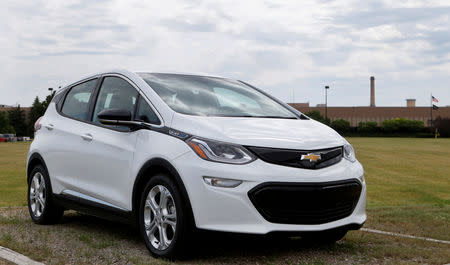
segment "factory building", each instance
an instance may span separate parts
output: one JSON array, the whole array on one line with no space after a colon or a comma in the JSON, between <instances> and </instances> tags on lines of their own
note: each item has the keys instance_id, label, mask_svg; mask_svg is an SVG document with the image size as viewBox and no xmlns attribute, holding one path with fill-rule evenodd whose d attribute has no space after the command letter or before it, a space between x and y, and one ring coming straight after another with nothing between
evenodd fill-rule
<instances>
[{"instance_id":1,"label":"factory building","mask_svg":"<svg viewBox=\"0 0 450 265\"><path fill-rule=\"evenodd\" d=\"M411 120L418 120L424 122L424 125L428 127L431 125L431 107L417 107L415 103L416 99L406 99L406 105L403 107L376 107L375 102L375 78L370 76L370 106L346 107L328 107L327 112L328 118L332 121L339 119L344 119L350 122L351 127L357 127L360 122L376 122L380 126L384 120L389 120L397 118L405 118ZM290 105L304 113L315 110L319 110L324 117L325 115L325 104L319 104L316 106L309 106L309 103L290 103ZM437 117L446 118L450 118L450 106L445 107L440 107L436 110L433 110L432 116L434 121Z\"/></svg>"}]
</instances>

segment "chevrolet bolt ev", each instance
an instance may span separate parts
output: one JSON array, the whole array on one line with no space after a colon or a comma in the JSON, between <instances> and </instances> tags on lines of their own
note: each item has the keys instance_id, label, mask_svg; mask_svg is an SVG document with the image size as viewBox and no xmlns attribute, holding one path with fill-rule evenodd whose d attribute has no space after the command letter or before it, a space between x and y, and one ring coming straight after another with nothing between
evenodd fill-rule
<instances>
[{"instance_id":1,"label":"chevrolet bolt ev","mask_svg":"<svg viewBox=\"0 0 450 265\"><path fill-rule=\"evenodd\" d=\"M36 224L56 223L68 208L106 218L120 219L137 224L147 247L154 256L172 258L179 256L197 229L254 234L266 234L272 232L292 232L311 240L333 242L342 238L348 230L359 229L365 221L366 187L362 166L356 159L352 146L334 130L306 116L262 91L242 81L206 76L158 73L133 73L121 69L90 76L58 91L44 115L35 123L35 138L30 147L27 161L28 205L30 216Z\"/></svg>"}]
</instances>

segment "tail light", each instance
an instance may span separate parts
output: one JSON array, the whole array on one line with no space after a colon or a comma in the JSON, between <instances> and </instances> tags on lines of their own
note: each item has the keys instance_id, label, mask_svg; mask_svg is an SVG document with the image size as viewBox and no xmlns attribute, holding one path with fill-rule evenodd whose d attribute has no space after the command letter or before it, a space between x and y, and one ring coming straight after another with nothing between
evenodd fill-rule
<instances>
[{"instance_id":1,"label":"tail light","mask_svg":"<svg viewBox=\"0 0 450 265\"><path fill-rule=\"evenodd\" d=\"M38 118L34 125L34 132L37 132L40 128L41 130L41 126L40 122L42 118L42 116Z\"/></svg>"}]
</instances>

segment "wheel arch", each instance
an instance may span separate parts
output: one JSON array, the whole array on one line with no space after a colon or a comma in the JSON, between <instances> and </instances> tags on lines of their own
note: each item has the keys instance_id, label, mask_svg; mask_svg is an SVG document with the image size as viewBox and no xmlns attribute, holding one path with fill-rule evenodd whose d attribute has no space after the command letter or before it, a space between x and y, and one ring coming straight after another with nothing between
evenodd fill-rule
<instances>
[{"instance_id":1,"label":"wheel arch","mask_svg":"<svg viewBox=\"0 0 450 265\"><path fill-rule=\"evenodd\" d=\"M53 190L51 181L50 174L48 170L47 166L44 159L43 158L39 153L35 152L29 157L26 170L27 174L27 186L29 182L31 177L31 173L33 169L36 165L42 165L47 173L48 175L48 180L50 184L49 187L51 194L53 194Z\"/></svg>"},{"instance_id":2,"label":"wheel arch","mask_svg":"<svg viewBox=\"0 0 450 265\"><path fill-rule=\"evenodd\" d=\"M188 215L190 220L195 224L195 221L192 208L188 194L184 184L178 172L175 168L170 162L165 159L161 158L153 158L146 162L141 168L136 178L133 186L132 201L132 208L133 214L137 219L141 195L143 190L145 187L145 183L149 181L151 177L159 173L165 173L172 179L179 189L183 199L187 204Z\"/></svg>"},{"instance_id":3,"label":"wheel arch","mask_svg":"<svg viewBox=\"0 0 450 265\"><path fill-rule=\"evenodd\" d=\"M39 164L43 166L47 173L49 174L49 172L45 162L42 156L38 153L33 153L28 160L26 172L27 172L27 184L31 176L31 173L34 167Z\"/></svg>"}]
</instances>

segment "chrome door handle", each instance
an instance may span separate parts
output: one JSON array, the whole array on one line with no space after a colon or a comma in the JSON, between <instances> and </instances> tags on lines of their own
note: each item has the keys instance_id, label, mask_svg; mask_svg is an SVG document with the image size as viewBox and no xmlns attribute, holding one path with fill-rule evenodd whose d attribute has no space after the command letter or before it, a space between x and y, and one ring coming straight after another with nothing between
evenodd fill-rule
<instances>
[{"instance_id":1,"label":"chrome door handle","mask_svg":"<svg viewBox=\"0 0 450 265\"><path fill-rule=\"evenodd\" d=\"M81 135L81 137L82 139L87 141L91 141L93 140L93 136L91 134L87 133L88 134Z\"/></svg>"},{"instance_id":2,"label":"chrome door handle","mask_svg":"<svg viewBox=\"0 0 450 265\"><path fill-rule=\"evenodd\" d=\"M48 124L44 126L49 130L53 130L54 129L54 125L52 124Z\"/></svg>"}]
</instances>

